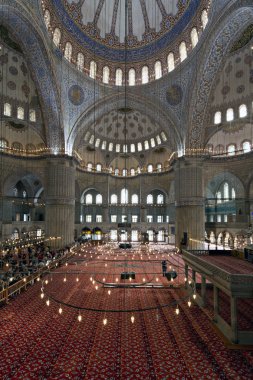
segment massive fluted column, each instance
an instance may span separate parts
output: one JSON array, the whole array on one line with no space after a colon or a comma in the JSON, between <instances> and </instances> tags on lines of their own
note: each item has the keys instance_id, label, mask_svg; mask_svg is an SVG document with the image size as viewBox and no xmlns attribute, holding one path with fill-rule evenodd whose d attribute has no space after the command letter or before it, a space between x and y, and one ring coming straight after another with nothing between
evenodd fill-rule
<instances>
[{"instance_id":1,"label":"massive fluted column","mask_svg":"<svg viewBox=\"0 0 253 380\"><path fill-rule=\"evenodd\" d=\"M47 181L45 190L46 206L45 227L46 239L49 239L48 246L58 248L73 242L74 238L75 201L75 166L73 160L70 158L60 158L57 157L48 159L47 172ZM59 239L50 239L51 237Z\"/></svg>"},{"instance_id":2,"label":"massive fluted column","mask_svg":"<svg viewBox=\"0 0 253 380\"><path fill-rule=\"evenodd\" d=\"M176 245L179 249L181 241L184 237L184 233L187 233L187 246L194 249L201 248L204 240L205 224L204 195L203 173L202 160L199 158L180 157L174 165L175 175L175 193L176 219L175 223L176 227Z\"/></svg>"}]
</instances>

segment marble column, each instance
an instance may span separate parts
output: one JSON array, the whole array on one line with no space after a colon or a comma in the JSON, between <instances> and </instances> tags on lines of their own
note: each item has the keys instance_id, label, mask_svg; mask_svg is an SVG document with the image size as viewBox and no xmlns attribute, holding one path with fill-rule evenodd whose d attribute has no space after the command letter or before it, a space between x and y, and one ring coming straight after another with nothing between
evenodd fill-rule
<instances>
[{"instance_id":1,"label":"marble column","mask_svg":"<svg viewBox=\"0 0 253 380\"><path fill-rule=\"evenodd\" d=\"M45 189L46 208L45 219L45 229L46 239L48 239L48 245L52 248L58 248L66 246L74 241L75 202L75 166L73 160L70 158L62 157L48 158L47 167L47 171L46 175L47 181Z\"/></svg>"},{"instance_id":2,"label":"marble column","mask_svg":"<svg viewBox=\"0 0 253 380\"><path fill-rule=\"evenodd\" d=\"M174 164L175 178L175 195L176 217L175 223L176 227L176 247L180 248L182 239L184 238L184 233L187 233L187 247L190 249L199 249L203 248L205 228L204 188L203 177L203 165L201 158L180 157Z\"/></svg>"}]
</instances>

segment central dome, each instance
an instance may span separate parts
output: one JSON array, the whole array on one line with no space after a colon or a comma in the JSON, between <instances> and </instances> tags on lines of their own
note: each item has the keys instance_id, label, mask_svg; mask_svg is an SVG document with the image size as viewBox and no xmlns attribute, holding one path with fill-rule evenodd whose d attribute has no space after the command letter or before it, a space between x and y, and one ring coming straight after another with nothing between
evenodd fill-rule
<instances>
[{"instance_id":1,"label":"central dome","mask_svg":"<svg viewBox=\"0 0 253 380\"><path fill-rule=\"evenodd\" d=\"M93 51L97 55L103 56L112 61L136 61L146 59L160 50L166 47L176 39L184 30L196 13L201 0L106 0L51 0L58 18L67 30L74 36L78 43ZM125 53L127 47L127 57Z\"/></svg>"}]
</instances>

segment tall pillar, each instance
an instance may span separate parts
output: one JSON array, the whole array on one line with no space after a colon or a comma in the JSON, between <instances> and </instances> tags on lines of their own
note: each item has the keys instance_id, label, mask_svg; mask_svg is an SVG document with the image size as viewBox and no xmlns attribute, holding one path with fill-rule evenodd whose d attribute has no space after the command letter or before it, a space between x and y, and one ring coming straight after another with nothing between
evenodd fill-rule
<instances>
[{"instance_id":1,"label":"tall pillar","mask_svg":"<svg viewBox=\"0 0 253 380\"><path fill-rule=\"evenodd\" d=\"M46 204L45 227L46 239L48 239L48 245L53 248L58 248L63 247L73 242L74 238L75 205L75 166L72 159L63 157L61 158L56 157L48 159L47 172L47 181L45 191Z\"/></svg>"},{"instance_id":2,"label":"tall pillar","mask_svg":"<svg viewBox=\"0 0 253 380\"><path fill-rule=\"evenodd\" d=\"M181 242L184 237L184 233L187 233L187 246L191 249L198 249L203 248L204 235L205 231L205 220L204 197L203 168L203 163L201 158L180 157L174 165L175 175L175 193L176 219L175 223L176 227L176 247L180 248Z\"/></svg>"}]
</instances>

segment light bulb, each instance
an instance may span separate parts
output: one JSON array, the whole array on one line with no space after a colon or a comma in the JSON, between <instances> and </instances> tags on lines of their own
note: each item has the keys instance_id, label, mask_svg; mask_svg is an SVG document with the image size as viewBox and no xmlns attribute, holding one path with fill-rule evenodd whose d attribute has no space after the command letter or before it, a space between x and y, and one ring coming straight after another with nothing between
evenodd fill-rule
<instances>
[{"instance_id":1,"label":"light bulb","mask_svg":"<svg viewBox=\"0 0 253 380\"><path fill-rule=\"evenodd\" d=\"M179 315L179 311L180 313L178 306L177 307L175 311L177 315Z\"/></svg>"},{"instance_id":2,"label":"light bulb","mask_svg":"<svg viewBox=\"0 0 253 380\"><path fill-rule=\"evenodd\" d=\"M143 278L143 282L145 282L145 278Z\"/></svg>"},{"instance_id":3,"label":"light bulb","mask_svg":"<svg viewBox=\"0 0 253 380\"><path fill-rule=\"evenodd\" d=\"M108 295L112 294L111 293L111 290L108 290Z\"/></svg>"},{"instance_id":4,"label":"light bulb","mask_svg":"<svg viewBox=\"0 0 253 380\"><path fill-rule=\"evenodd\" d=\"M189 299L188 304L189 308L191 305L191 300Z\"/></svg>"},{"instance_id":5,"label":"light bulb","mask_svg":"<svg viewBox=\"0 0 253 380\"><path fill-rule=\"evenodd\" d=\"M116 282L118 282L118 278L116 278Z\"/></svg>"},{"instance_id":6,"label":"light bulb","mask_svg":"<svg viewBox=\"0 0 253 380\"><path fill-rule=\"evenodd\" d=\"M97 286L96 284L95 289L98 290L98 285Z\"/></svg>"},{"instance_id":7,"label":"light bulb","mask_svg":"<svg viewBox=\"0 0 253 380\"><path fill-rule=\"evenodd\" d=\"M41 297L42 300L44 297L44 293L42 292L40 297Z\"/></svg>"},{"instance_id":8,"label":"light bulb","mask_svg":"<svg viewBox=\"0 0 253 380\"><path fill-rule=\"evenodd\" d=\"M78 276L76 279L76 282L80 281L79 280Z\"/></svg>"},{"instance_id":9,"label":"light bulb","mask_svg":"<svg viewBox=\"0 0 253 380\"><path fill-rule=\"evenodd\" d=\"M46 305L49 306L50 305L50 301L49 298L46 302Z\"/></svg>"},{"instance_id":10,"label":"light bulb","mask_svg":"<svg viewBox=\"0 0 253 380\"><path fill-rule=\"evenodd\" d=\"M40 277L38 277L37 280L38 283L40 281Z\"/></svg>"},{"instance_id":11,"label":"light bulb","mask_svg":"<svg viewBox=\"0 0 253 380\"><path fill-rule=\"evenodd\" d=\"M90 281L94 280L92 279L94 278L90 277Z\"/></svg>"},{"instance_id":12,"label":"light bulb","mask_svg":"<svg viewBox=\"0 0 253 380\"><path fill-rule=\"evenodd\" d=\"M80 323L82 320L82 315L80 313L77 318Z\"/></svg>"},{"instance_id":13,"label":"light bulb","mask_svg":"<svg viewBox=\"0 0 253 380\"><path fill-rule=\"evenodd\" d=\"M193 299L196 299L196 293L193 294Z\"/></svg>"},{"instance_id":14,"label":"light bulb","mask_svg":"<svg viewBox=\"0 0 253 380\"><path fill-rule=\"evenodd\" d=\"M23 281L26 282L26 278L24 278Z\"/></svg>"},{"instance_id":15,"label":"light bulb","mask_svg":"<svg viewBox=\"0 0 253 380\"><path fill-rule=\"evenodd\" d=\"M105 278L103 278L103 282L105 282Z\"/></svg>"},{"instance_id":16,"label":"light bulb","mask_svg":"<svg viewBox=\"0 0 253 380\"><path fill-rule=\"evenodd\" d=\"M48 284L48 280L45 280L45 284L47 285Z\"/></svg>"},{"instance_id":17,"label":"light bulb","mask_svg":"<svg viewBox=\"0 0 253 380\"><path fill-rule=\"evenodd\" d=\"M95 284L95 280L93 280L92 282L93 286Z\"/></svg>"},{"instance_id":18,"label":"light bulb","mask_svg":"<svg viewBox=\"0 0 253 380\"><path fill-rule=\"evenodd\" d=\"M62 314L63 310L60 306L59 310L59 314Z\"/></svg>"},{"instance_id":19,"label":"light bulb","mask_svg":"<svg viewBox=\"0 0 253 380\"><path fill-rule=\"evenodd\" d=\"M105 317L103 320L103 324L106 325L107 325L107 319Z\"/></svg>"},{"instance_id":20,"label":"light bulb","mask_svg":"<svg viewBox=\"0 0 253 380\"><path fill-rule=\"evenodd\" d=\"M185 283L187 280L186 276L184 279Z\"/></svg>"},{"instance_id":21,"label":"light bulb","mask_svg":"<svg viewBox=\"0 0 253 380\"><path fill-rule=\"evenodd\" d=\"M66 282L67 281L66 277L64 277L63 282Z\"/></svg>"},{"instance_id":22,"label":"light bulb","mask_svg":"<svg viewBox=\"0 0 253 380\"><path fill-rule=\"evenodd\" d=\"M133 278L129 277L130 282L133 280L131 279Z\"/></svg>"},{"instance_id":23,"label":"light bulb","mask_svg":"<svg viewBox=\"0 0 253 380\"><path fill-rule=\"evenodd\" d=\"M134 323L135 319L135 318L132 314L131 318L131 322Z\"/></svg>"}]
</instances>

